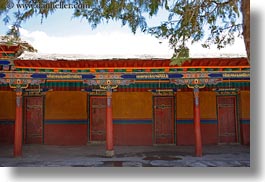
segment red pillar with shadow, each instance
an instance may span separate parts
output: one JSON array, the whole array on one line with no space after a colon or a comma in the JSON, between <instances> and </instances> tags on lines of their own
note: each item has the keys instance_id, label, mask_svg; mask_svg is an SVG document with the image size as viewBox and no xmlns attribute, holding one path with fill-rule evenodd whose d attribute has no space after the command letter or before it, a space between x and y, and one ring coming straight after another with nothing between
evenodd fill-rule
<instances>
[{"instance_id":1,"label":"red pillar with shadow","mask_svg":"<svg viewBox=\"0 0 265 182\"><path fill-rule=\"evenodd\" d=\"M201 157L202 155L202 139L201 134L200 117L200 112L199 95L199 88L194 88L193 92L194 94L194 126L195 142L195 153L196 157Z\"/></svg>"},{"instance_id":2,"label":"red pillar with shadow","mask_svg":"<svg viewBox=\"0 0 265 182\"><path fill-rule=\"evenodd\" d=\"M113 127L112 110L112 92L113 91L109 90L107 92L107 107L106 112L107 117L106 122L106 156L108 157L112 157L114 156L113 141Z\"/></svg>"},{"instance_id":3,"label":"red pillar with shadow","mask_svg":"<svg viewBox=\"0 0 265 182\"><path fill-rule=\"evenodd\" d=\"M17 90L16 93L16 116L14 130L14 148L13 153L14 157L21 157L22 155L22 92L21 90Z\"/></svg>"}]
</instances>

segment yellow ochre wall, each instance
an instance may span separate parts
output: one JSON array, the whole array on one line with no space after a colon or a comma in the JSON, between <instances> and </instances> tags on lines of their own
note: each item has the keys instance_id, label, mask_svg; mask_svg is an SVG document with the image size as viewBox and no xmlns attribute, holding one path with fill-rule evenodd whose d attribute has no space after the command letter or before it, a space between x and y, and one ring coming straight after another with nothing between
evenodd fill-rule
<instances>
[{"instance_id":1,"label":"yellow ochre wall","mask_svg":"<svg viewBox=\"0 0 265 182\"><path fill-rule=\"evenodd\" d=\"M193 123L194 117L194 103L193 92L191 91L189 92L177 92L176 97L176 117L177 121L176 132L176 137L177 145L194 145L194 127ZM217 124L216 101L216 93L209 91L200 91L199 94L200 108L201 128L202 136L202 140L203 144L213 144L217 143Z\"/></svg>"},{"instance_id":2,"label":"yellow ochre wall","mask_svg":"<svg viewBox=\"0 0 265 182\"><path fill-rule=\"evenodd\" d=\"M152 93L148 92L114 92L112 97L113 105L114 134L114 145L152 145Z\"/></svg>"},{"instance_id":3,"label":"yellow ochre wall","mask_svg":"<svg viewBox=\"0 0 265 182\"><path fill-rule=\"evenodd\" d=\"M3 144L13 144L14 138L14 126L16 111L16 96L15 92L11 91L0 91L0 143Z\"/></svg>"},{"instance_id":4,"label":"yellow ochre wall","mask_svg":"<svg viewBox=\"0 0 265 182\"><path fill-rule=\"evenodd\" d=\"M135 119L152 118L152 93L148 92L114 92L112 97L113 109L113 118L118 119L122 118Z\"/></svg>"},{"instance_id":5,"label":"yellow ochre wall","mask_svg":"<svg viewBox=\"0 0 265 182\"><path fill-rule=\"evenodd\" d=\"M240 115L241 131L240 129L241 135L241 143L245 145L249 145L250 143L250 121L250 91L240 91L240 96L239 106L240 110L239 115Z\"/></svg>"},{"instance_id":6,"label":"yellow ochre wall","mask_svg":"<svg viewBox=\"0 0 265 182\"><path fill-rule=\"evenodd\" d=\"M215 119L217 118L216 109L216 94L215 92L207 91L201 91L203 92L199 92L200 104L200 115L202 119ZM193 97L193 92L177 92L176 97L177 110L176 114L176 118L185 119L193 119L193 102L194 104Z\"/></svg>"},{"instance_id":7,"label":"yellow ochre wall","mask_svg":"<svg viewBox=\"0 0 265 182\"><path fill-rule=\"evenodd\" d=\"M16 100L16 96L15 92L9 91L0 91L0 120L15 120L16 104L15 106Z\"/></svg>"},{"instance_id":8,"label":"yellow ochre wall","mask_svg":"<svg viewBox=\"0 0 265 182\"><path fill-rule=\"evenodd\" d=\"M248 91L240 91L240 107L241 111L240 114L240 118L245 119L250 119L250 92Z\"/></svg>"},{"instance_id":9,"label":"yellow ochre wall","mask_svg":"<svg viewBox=\"0 0 265 182\"><path fill-rule=\"evenodd\" d=\"M191 92L177 92L176 97L176 110L177 108L176 116L177 120L178 118L185 119L189 119L193 118L193 93Z\"/></svg>"},{"instance_id":10,"label":"yellow ochre wall","mask_svg":"<svg viewBox=\"0 0 265 182\"><path fill-rule=\"evenodd\" d=\"M87 95L85 92L77 91L60 91L56 92L47 92L45 102L45 120L53 120L60 119L58 120L77 119L87 119Z\"/></svg>"},{"instance_id":11,"label":"yellow ochre wall","mask_svg":"<svg viewBox=\"0 0 265 182\"><path fill-rule=\"evenodd\" d=\"M217 118L216 109L216 93L211 91L204 91L199 93L200 99L200 115L202 119L215 119Z\"/></svg>"},{"instance_id":12,"label":"yellow ochre wall","mask_svg":"<svg viewBox=\"0 0 265 182\"><path fill-rule=\"evenodd\" d=\"M87 110L87 93L79 91L56 91L52 92L47 92L45 100L45 113L44 140L44 144L61 145L85 145L88 140L87 135L88 137L87 124L88 119Z\"/></svg>"}]
</instances>

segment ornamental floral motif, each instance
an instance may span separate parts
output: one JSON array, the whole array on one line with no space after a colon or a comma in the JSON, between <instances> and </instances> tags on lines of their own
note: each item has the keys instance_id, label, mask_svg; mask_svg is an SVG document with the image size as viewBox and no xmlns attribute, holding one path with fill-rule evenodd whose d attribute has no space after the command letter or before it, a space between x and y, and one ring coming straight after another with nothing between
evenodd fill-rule
<instances>
[{"instance_id":1,"label":"ornamental floral motif","mask_svg":"<svg viewBox=\"0 0 265 182\"><path fill-rule=\"evenodd\" d=\"M109 79L97 80L92 79L88 80L84 80L83 83L89 85L98 85L102 86L113 85L128 85L135 82L133 81L135 80L118 80L112 79L114 80Z\"/></svg>"},{"instance_id":2,"label":"ornamental floral motif","mask_svg":"<svg viewBox=\"0 0 265 182\"><path fill-rule=\"evenodd\" d=\"M0 84L9 84L10 88L27 88L29 84L34 85L40 85L41 83L45 83L45 80L43 79L30 79L24 78L20 77L22 78L12 78L4 79L0 79Z\"/></svg>"},{"instance_id":3,"label":"ornamental floral motif","mask_svg":"<svg viewBox=\"0 0 265 182\"><path fill-rule=\"evenodd\" d=\"M206 86L204 85L215 85L223 81L222 80L221 78L198 78L194 79L190 78L185 78L187 79L170 79L170 83L173 83L177 85L186 85L190 88L202 88Z\"/></svg>"}]
</instances>

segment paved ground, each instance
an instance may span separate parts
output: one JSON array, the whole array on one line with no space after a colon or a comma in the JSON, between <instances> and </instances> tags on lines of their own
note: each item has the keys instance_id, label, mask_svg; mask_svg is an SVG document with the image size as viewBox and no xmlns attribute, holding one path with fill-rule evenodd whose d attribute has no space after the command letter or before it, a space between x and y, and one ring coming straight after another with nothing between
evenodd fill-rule
<instances>
[{"instance_id":1,"label":"paved ground","mask_svg":"<svg viewBox=\"0 0 265 182\"><path fill-rule=\"evenodd\" d=\"M74 147L66 146L33 145L23 145L23 157L17 158L13 158L13 146L0 146L0 167L64 167L66 166L71 167L250 167L250 150L249 146L235 145L225 145L203 146L203 157L194 157L194 146L143 146L139 147L133 146L115 146L115 156L111 158L105 157L105 145L91 145Z\"/></svg>"}]
</instances>

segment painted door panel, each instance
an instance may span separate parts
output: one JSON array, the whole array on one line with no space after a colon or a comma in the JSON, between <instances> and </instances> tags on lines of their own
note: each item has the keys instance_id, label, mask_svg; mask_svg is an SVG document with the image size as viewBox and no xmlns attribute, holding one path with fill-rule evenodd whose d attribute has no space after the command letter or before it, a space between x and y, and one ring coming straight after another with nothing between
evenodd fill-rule
<instances>
[{"instance_id":1,"label":"painted door panel","mask_svg":"<svg viewBox=\"0 0 265 182\"><path fill-rule=\"evenodd\" d=\"M41 96L37 97L33 96L35 97L25 97L24 102L24 142L27 144L42 144L43 140L43 97Z\"/></svg>"},{"instance_id":2,"label":"painted door panel","mask_svg":"<svg viewBox=\"0 0 265 182\"><path fill-rule=\"evenodd\" d=\"M237 131L236 112L236 97L234 96L219 96L217 100L218 106L218 116L219 136L219 142L222 143L236 143L237 141Z\"/></svg>"},{"instance_id":3,"label":"painted door panel","mask_svg":"<svg viewBox=\"0 0 265 182\"><path fill-rule=\"evenodd\" d=\"M90 128L90 140L93 141L105 141L106 139L106 97L91 97L90 102L90 119L91 123Z\"/></svg>"},{"instance_id":4,"label":"painted door panel","mask_svg":"<svg viewBox=\"0 0 265 182\"><path fill-rule=\"evenodd\" d=\"M154 127L155 131L154 135L155 137L155 144L173 144L174 142L174 101L173 97L154 97Z\"/></svg>"}]
</instances>

